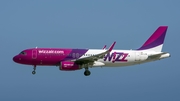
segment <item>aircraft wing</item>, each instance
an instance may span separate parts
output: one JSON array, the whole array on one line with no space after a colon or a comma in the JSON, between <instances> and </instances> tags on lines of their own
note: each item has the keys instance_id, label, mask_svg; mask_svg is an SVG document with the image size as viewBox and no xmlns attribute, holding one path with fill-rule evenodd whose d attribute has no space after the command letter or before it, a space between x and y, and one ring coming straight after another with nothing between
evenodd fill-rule
<instances>
[{"instance_id":1,"label":"aircraft wing","mask_svg":"<svg viewBox=\"0 0 180 101\"><path fill-rule=\"evenodd\" d=\"M111 52L114 47L116 43L117 42L114 42L107 51L103 52L102 53L91 56L78 59L73 62L76 62L78 64L82 64L93 63L93 62L98 60L99 59L103 58L105 55L105 54L109 54L107 53Z\"/></svg>"}]
</instances>

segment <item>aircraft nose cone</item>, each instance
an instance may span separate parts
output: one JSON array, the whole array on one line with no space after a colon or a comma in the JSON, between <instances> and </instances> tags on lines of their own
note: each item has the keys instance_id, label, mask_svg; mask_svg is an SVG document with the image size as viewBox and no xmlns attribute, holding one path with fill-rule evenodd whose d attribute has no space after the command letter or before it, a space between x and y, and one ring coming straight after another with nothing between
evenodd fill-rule
<instances>
[{"instance_id":1,"label":"aircraft nose cone","mask_svg":"<svg viewBox=\"0 0 180 101\"><path fill-rule=\"evenodd\" d=\"M18 62L18 60L19 60L17 56L14 56L13 59L14 62Z\"/></svg>"},{"instance_id":2,"label":"aircraft nose cone","mask_svg":"<svg viewBox=\"0 0 180 101\"><path fill-rule=\"evenodd\" d=\"M14 62L16 62L16 56L14 56L13 59Z\"/></svg>"}]
</instances>

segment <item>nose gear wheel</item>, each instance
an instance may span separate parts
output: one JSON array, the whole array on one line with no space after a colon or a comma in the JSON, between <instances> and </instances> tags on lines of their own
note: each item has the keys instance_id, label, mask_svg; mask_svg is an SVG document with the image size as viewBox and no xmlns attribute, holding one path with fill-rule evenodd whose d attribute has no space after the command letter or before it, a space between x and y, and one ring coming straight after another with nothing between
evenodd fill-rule
<instances>
[{"instance_id":1,"label":"nose gear wheel","mask_svg":"<svg viewBox=\"0 0 180 101\"><path fill-rule=\"evenodd\" d=\"M35 69L36 71L36 66L35 64L33 69L34 69L32 72L33 75L37 74L36 73Z\"/></svg>"}]
</instances>

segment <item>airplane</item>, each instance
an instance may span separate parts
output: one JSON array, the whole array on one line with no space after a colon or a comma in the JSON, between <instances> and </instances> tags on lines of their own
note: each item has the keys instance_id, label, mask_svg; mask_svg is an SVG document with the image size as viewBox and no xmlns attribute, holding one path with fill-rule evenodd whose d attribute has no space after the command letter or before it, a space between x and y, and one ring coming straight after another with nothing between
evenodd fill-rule
<instances>
[{"instance_id":1,"label":"airplane","mask_svg":"<svg viewBox=\"0 0 180 101\"><path fill-rule=\"evenodd\" d=\"M135 65L154 61L159 60L170 57L170 53L166 52L162 52L164 41L168 27L169 26L159 26L156 30L140 48L132 50L121 50L113 49L116 43L116 41L107 49L106 50L106 45L101 49L80 49L60 48L32 48L26 49L22 51L17 55L13 57L13 61L20 64L28 65L32 65L33 69L32 74L36 74L36 66L56 66L60 69L58 70L67 71L74 71L78 70L85 69L84 74L85 76L89 76L91 73L88 68L97 67L118 67Z\"/></svg>"}]
</instances>

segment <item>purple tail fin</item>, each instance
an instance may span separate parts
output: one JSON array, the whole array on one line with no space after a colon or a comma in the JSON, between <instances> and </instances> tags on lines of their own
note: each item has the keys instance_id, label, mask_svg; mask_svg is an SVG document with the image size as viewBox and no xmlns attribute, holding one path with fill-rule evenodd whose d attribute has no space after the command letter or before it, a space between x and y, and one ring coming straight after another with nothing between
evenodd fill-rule
<instances>
[{"instance_id":1,"label":"purple tail fin","mask_svg":"<svg viewBox=\"0 0 180 101\"><path fill-rule=\"evenodd\" d=\"M159 53L162 49L165 37L168 26L160 26L149 38L138 50L148 50L159 51Z\"/></svg>"}]
</instances>

